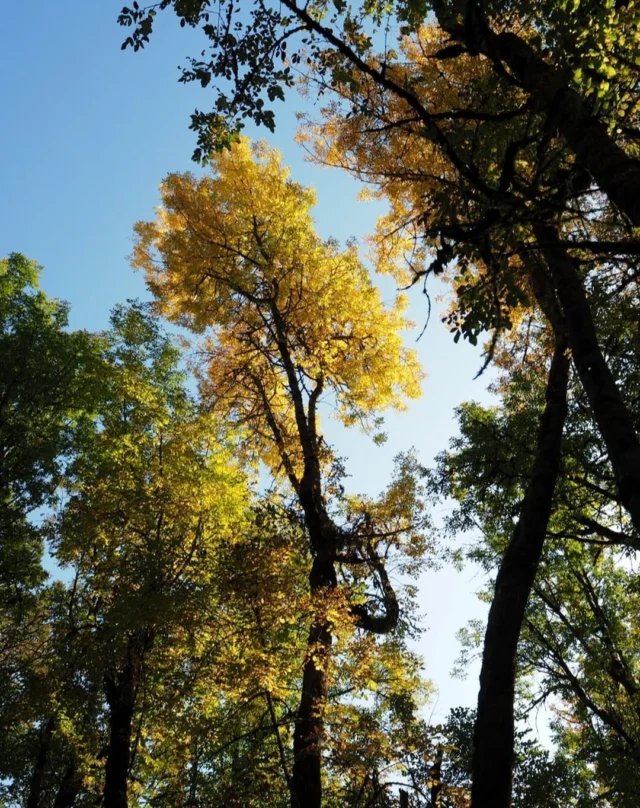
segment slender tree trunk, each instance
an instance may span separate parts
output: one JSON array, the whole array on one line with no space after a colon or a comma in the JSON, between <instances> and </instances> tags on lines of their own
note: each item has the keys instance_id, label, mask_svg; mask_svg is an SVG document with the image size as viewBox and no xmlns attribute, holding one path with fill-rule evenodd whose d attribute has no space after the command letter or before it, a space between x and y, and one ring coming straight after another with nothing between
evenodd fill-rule
<instances>
[{"instance_id":1,"label":"slender tree trunk","mask_svg":"<svg viewBox=\"0 0 640 808\"><path fill-rule=\"evenodd\" d=\"M495 48L496 54L508 67L535 101L547 108L551 119L573 150L580 164L589 171L601 189L635 225L640 226L640 161L626 154L622 148L616 144L603 123L591 115L587 105L578 92L567 85L565 76L556 68L546 63L528 43L514 33L506 32L493 37L490 41Z\"/></svg>"},{"instance_id":2,"label":"slender tree trunk","mask_svg":"<svg viewBox=\"0 0 640 808\"><path fill-rule=\"evenodd\" d=\"M640 531L640 444L632 419L601 351L588 300L574 263L566 250L559 243L557 231L552 225L534 225L535 235L540 244L544 246L544 256L566 319L570 345L574 363L606 447L613 470L621 502L630 515L636 529Z\"/></svg>"},{"instance_id":3,"label":"slender tree trunk","mask_svg":"<svg viewBox=\"0 0 640 808\"><path fill-rule=\"evenodd\" d=\"M38 749L30 782L29 792L26 803L26 808L39 808L41 797L43 779L48 760L51 743L56 724L55 718L51 717L41 729L40 734Z\"/></svg>"},{"instance_id":4,"label":"slender tree trunk","mask_svg":"<svg viewBox=\"0 0 640 808\"><path fill-rule=\"evenodd\" d=\"M304 458L304 471L300 480L296 475L285 451L281 456L305 517L305 522L314 556L309 581L311 595L319 600L338 585L335 568L337 528L327 513L322 491L322 475L319 451L320 442L317 430L317 404L324 387L323 375L319 374L309 395L306 412L303 393L287 335L287 326L274 298L270 306L276 340L287 378L293 405L300 447ZM328 690L326 668L331 649L331 625L320 608L311 625L303 668L302 692L294 729L294 761L289 784L292 808L322 808L322 764L323 718ZM384 617L370 615L366 609L353 610L358 625L366 630L385 633L394 629L397 623L399 610L396 597L385 570L383 561L375 556L371 561L371 568L376 571L383 590L386 608ZM279 442L279 431L275 419L271 418L270 425L275 438ZM268 414L269 404L262 391Z\"/></svg>"},{"instance_id":5,"label":"slender tree trunk","mask_svg":"<svg viewBox=\"0 0 640 808\"><path fill-rule=\"evenodd\" d=\"M429 778L431 782L430 791L430 808L440 808L441 803L440 796L442 789L442 766L444 750L442 746L437 746L434 762L429 771Z\"/></svg>"},{"instance_id":6,"label":"slender tree trunk","mask_svg":"<svg viewBox=\"0 0 640 808\"><path fill-rule=\"evenodd\" d=\"M109 708L109 741L105 769L104 808L127 808L128 804L127 798L131 743L136 683L133 663L129 663L117 673L105 675L105 691Z\"/></svg>"},{"instance_id":7,"label":"slender tree trunk","mask_svg":"<svg viewBox=\"0 0 640 808\"><path fill-rule=\"evenodd\" d=\"M153 645L153 633L147 630L143 630L130 637L127 645L124 663L116 669L108 671L104 678L104 688L109 710L109 741L105 769L104 808L128 808L128 781L131 758L131 748L134 710L137 691L146 655Z\"/></svg>"},{"instance_id":8,"label":"slender tree trunk","mask_svg":"<svg viewBox=\"0 0 640 808\"><path fill-rule=\"evenodd\" d=\"M612 138L606 125L593 116L581 95L567 84L566 74L544 60L528 42L512 32L493 33L478 4L473 2L453 4L445 0L432 0L431 4L441 27L455 39L464 44L472 54L483 54L492 60L498 69L501 64L505 65L539 107L547 111L550 119L574 151L581 166L589 171L601 189L618 208L627 215L634 225L640 226L640 161L628 155ZM464 10L465 26L459 25L458 13Z\"/></svg>"},{"instance_id":9,"label":"slender tree trunk","mask_svg":"<svg viewBox=\"0 0 640 808\"><path fill-rule=\"evenodd\" d=\"M562 434L567 410L566 398L569 372L569 361L566 340L556 333L556 345L548 377L545 408L542 415L538 434L536 456L530 481L524 498L520 517L499 568L485 636L472 763L472 808L509 808L511 799L514 738L514 695L517 646L527 603L539 563L552 506L552 498L560 463Z\"/></svg>"},{"instance_id":10,"label":"slender tree trunk","mask_svg":"<svg viewBox=\"0 0 640 808\"><path fill-rule=\"evenodd\" d=\"M54 801L54 808L73 808L82 784L82 777L78 771L75 761L67 767Z\"/></svg>"},{"instance_id":11,"label":"slender tree trunk","mask_svg":"<svg viewBox=\"0 0 640 808\"><path fill-rule=\"evenodd\" d=\"M295 722L293 745L294 749L294 761L291 779L291 808L322 808L322 762L323 716L327 695L326 661L330 652L332 640L329 621L320 616L312 624L307 643L307 653L303 670L302 695ZM310 586L312 595L321 597L323 593L336 587L336 577L333 563L327 558L315 557L310 576Z\"/></svg>"}]
</instances>

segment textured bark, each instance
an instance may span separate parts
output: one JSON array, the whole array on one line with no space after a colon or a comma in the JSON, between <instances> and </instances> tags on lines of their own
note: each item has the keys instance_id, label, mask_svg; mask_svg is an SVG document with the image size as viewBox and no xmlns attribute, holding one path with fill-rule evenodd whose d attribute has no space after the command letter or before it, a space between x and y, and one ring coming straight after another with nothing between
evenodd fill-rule
<instances>
[{"instance_id":1,"label":"textured bark","mask_svg":"<svg viewBox=\"0 0 640 808\"><path fill-rule=\"evenodd\" d=\"M592 315L585 291L573 261L564 248L559 245L557 231L551 225L538 225L533 228L537 239L545 248L543 253L567 322L569 341L574 363L608 453L613 470L621 503L630 515L636 529L640 531L640 443L631 417L601 351Z\"/></svg>"},{"instance_id":2,"label":"textured bark","mask_svg":"<svg viewBox=\"0 0 640 808\"><path fill-rule=\"evenodd\" d=\"M41 729L38 748L30 783L29 792L26 803L26 808L38 808L40 803L43 782L46 766L47 766L52 739L56 724L55 718L51 717Z\"/></svg>"},{"instance_id":3,"label":"textured bark","mask_svg":"<svg viewBox=\"0 0 640 808\"><path fill-rule=\"evenodd\" d=\"M536 456L530 481L524 498L520 517L499 568L485 636L472 763L472 808L509 808L511 801L514 737L514 695L517 646L527 603L539 563L552 506L552 499L560 462L562 434L567 410L566 396L569 372L569 360L565 338L556 334L556 345L549 373L546 392L546 404L541 419L537 441Z\"/></svg>"},{"instance_id":4,"label":"textured bark","mask_svg":"<svg viewBox=\"0 0 640 808\"><path fill-rule=\"evenodd\" d=\"M496 33L491 31L478 3L472 1L451 3L446 0L430 0L440 26L454 39L462 43L472 55L483 54L491 60L499 73L506 76L507 70L530 95L536 106L547 113L550 121L566 140L575 153L580 165L588 170L601 189L618 208L627 215L633 224L640 225L640 161L628 155L614 140L603 123L592 115L582 96L568 85L565 73L545 61L531 45L519 36L511 32ZM464 26L460 24L460 14L465 18Z\"/></svg>"},{"instance_id":5,"label":"textured bark","mask_svg":"<svg viewBox=\"0 0 640 808\"><path fill-rule=\"evenodd\" d=\"M294 761L291 779L291 808L322 808L322 760L323 716L327 695L326 659L330 652L332 640L329 622L319 616L311 627L307 643L307 654L304 665L301 701L297 712L294 731ZM317 595L336 587L336 578L333 562L315 557L310 576L310 586L312 594Z\"/></svg>"},{"instance_id":6,"label":"textured bark","mask_svg":"<svg viewBox=\"0 0 640 808\"><path fill-rule=\"evenodd\" d=\"M54 801L54 808L73 808L82 784L82 777L78 771L75 761L67 767Z\"/></svg>"},{"instance_id":7,"label":"textured bark","mask_svg":"<svg viewBox=\"0 0 640 808\"><path fill-rule=\"evenodd\" d=\"M133 664L127 664L119 673L105 676L105 688L109 709L109 741L105 769L104 808L127 808L128 779L131 748L132 727L136 685Z\"/></svg>"},{"instance_id":8,"label":"textured bark","mask_svg":"<svg viewBox=\"0 0 640 808\"><path fill-rule=\"evenodd\" d=\"M153 645L154 638L152 632L144 630L131 636L128 642L123 664L106 673L104 679L104 689L109 709L109 739L105 769L104 801L103 808L128 808L128 781L131 758L131 748L133 717L137 692L146 655Z\"/></svg>"}]
</instances>

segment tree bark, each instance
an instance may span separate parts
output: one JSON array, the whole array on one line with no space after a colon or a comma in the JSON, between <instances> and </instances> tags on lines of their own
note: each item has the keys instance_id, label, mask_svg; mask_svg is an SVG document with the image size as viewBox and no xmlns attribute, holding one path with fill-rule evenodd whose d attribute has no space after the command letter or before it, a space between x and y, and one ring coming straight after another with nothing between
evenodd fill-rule
<instances>
[{"instance_id":1,"label":"tree bark","mask_svg":"<svg viewBox=\"0 0 640 808\"><path fill-rule=\"evenodd\" d=\"M527 603L539 563L552 506L552 498L560 463L562 435L567 409L566 399L569 373L569 360L565 336L556 334L556 345L548 376L545 408L542 415L538 434L536 456L530 481L523 501L521 514L499 568L485 636L472 763L472 808L509 808L511 801L514 737L514 695L517 646Z\"/></svg>"},{"instance_id":2,"label":"tree bark","mask_svg":"<svg viewBox=\"0 0 640 808\"><path fill-rule=\"evenodd\" d=\"M326 661L331 649L332 640L330 623L319 614L311 627L307 643L307 653L303 669L302 695L295 722L293 743L294 761L291 778L291 808L322 808L322 760L323 716L327 695ZM312 595L321 597L322 593L335 588L337 582L333 561L315 556L310 575L310 587Z\"/></svg>"},{"instance_id":3,"label":"tree bark","mask_svg":"<svg viewBox=\"0 0 640 808\"><path fill-rule=\"evenodd\" d=\"M105 769L104 808L127 808L128 804L127 798L133 715L135 699L135 681L133 665L128 664L117 674L105 676L105 691L109 708L109 741Z\"/></svg>"},{"instance_id":4,"label":"tree bark","mask_svg":"<svg viewBox=\"0 0 640 808\"><path fill-rule=\"evenodd\" d=\"M568 85L565 74L544 60L531 45L519 36L511 32L496 33L492 31L478 4L468 0L464 5L465 24L460 26L457 7L442 0L432 0L431 4L441 27L455 39L464 44L471 54L483 54L493 62L499 72L505 73L503 65L507 66L511 74L529 94L538 107L547 111L550 119L573 150L580 165L588 170L601 189L609 198L636 226L640 226L640 161L630 156L613 140L605 124L592 115L587 104L578 92Z\"/></svg>"},{"instance_id":5,"label":"tree bark","mask_svg":"<svg viewBox=\"0 0 640 808\"><path fill-rule=\"evenodd\" d=\"M430 790L430 800L431 798L430 808L440 808L441 802L440 797L442 789L442 766L444 750L442 746L437 746L434 762L429 771L429 778L431 783Z\"/></svg>"},{"instance_id":6,"label":"tree bark","mask_svg":"<svg viewBox=\"0 0 640 808\"><path fill-rule=\"evenodd\" d=\"M124 663L116 670L107 671L104 678L104 688L109 710L109 740L105 767L104 808L128 808L128 781L131 756L131 746L133 719L136 696L146 653L151 649L153 642L153 634L148 631L142 631L131 636L127 645Z\"/></svg>"},{"instance_id":7,"label":"tree bark","mask_svg":"<svg viewBox=\"0 0 640 808\"><path fill-rule=\"evenodd\" d=\"M41 729L40 734L38 749L30 782L29 792L26 803L26 808L39 808L40 801L45 770L48 762L50 748L52 739L56 724L55 718L51 717Z\"/></svg>"},{"instance_id":8,"label":"tree bark","mask_svg":"<svg viewBox=\"0 0 640 808\"><path fill-rule=\"evenodd\" d=\"M72 762L67 768L64 775L55 798L53 808L73 808L82 784L82 777L78 771L76 763Z\"/></svg>"},{"instance_id":9,"label":"tree bark","mask_svg":"<svg viewBox=\"0 0 640 808\"><path fill-rule=\"evenodd\" d=\"M533 226L536 238L544 248L543 253L567 322L569 342L575 366L608 452L621 502L630 515L636 530L640 530L640 444L632 419L601 351L587 296L572 259L559 243L557 231L552 225L540 224Z\"/></svg>"}]
</instances>

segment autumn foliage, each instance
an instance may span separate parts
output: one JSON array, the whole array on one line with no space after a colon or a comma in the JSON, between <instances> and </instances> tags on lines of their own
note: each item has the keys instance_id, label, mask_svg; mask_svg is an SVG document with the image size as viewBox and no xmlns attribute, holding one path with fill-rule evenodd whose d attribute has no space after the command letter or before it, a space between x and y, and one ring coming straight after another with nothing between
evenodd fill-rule
<instances>
[{"instance_id":1,"label":"autumn foliage","mask_svg":"<svg viewBox=\"0 0 640 808\"><path fill-rule=\"evenodd\" d=\"M183 69L180 80L213 87L214 101L191 119L203 172L166 175L155 219L136 223L131 265L143 273L153 301L117 306L101 333L70 330L67 306L40 290L38 265L15 252L0 262L0 801L7 808L175 808L636 808L640 791L640 582L635 565L640 542L640 364L638 272L640 210L638 4L634 2L467 0L342 2L164 0L123 8L118 21L129 30L123 48L148 45L160 10L174 10L182 27L199 28L208 46ZM490 374L493 407L465 401L455 412L459 432L431 463L383 429L385 412L404 413L428 383L416 351L407 346L409 296L415 288L431 293L434 278L447 299L440 318L455 342L482 343L477 375ZM412 643L421 631L420 573L466 562L481 570L488 617L462 628L458 673L482 657L477 710L455 708L437 725L425 708L435 690ZM298 118L310 161L351 173L386 210L372 229L365 258L359 244L320 238L313 217L316 192L295 182L276 148L241 135L247 120L274 132L277 105L296 89L319 105ZM384 491L358 493L331 420L398 448ZM553 745L532 741L527 722L540 704L548 705ZM392 301L383 300L374 273L389 274L400 288ZM427 641L427 660L442 650Z\"/></svg>"}]
</instances>

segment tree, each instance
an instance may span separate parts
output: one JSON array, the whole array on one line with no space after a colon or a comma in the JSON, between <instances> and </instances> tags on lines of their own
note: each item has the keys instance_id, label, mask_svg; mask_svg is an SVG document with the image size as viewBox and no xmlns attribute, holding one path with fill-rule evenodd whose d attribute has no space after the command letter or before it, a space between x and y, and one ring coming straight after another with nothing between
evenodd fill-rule
<instances>
[{"instance_id":1,"label":"tree","mask_svg":"<svg viewBox=\"0 0 640 808\"><path fill-rule=\"evenodd\" d=\"M243 18L234 2L217 11L208 0L181 2L163 0L150 7L123 7L118 22L134 29L122 45L137 50L149 42L157 9L174 8L182 26L201 27L211 44L210 60L193 58L189 69L182 69L182 82L197 81L205 88L215 79L217 97L213 113L194 113L191 126L199 133L198 157L205 156L239 132L245 117L274 130L274 111L265 107L265 100L283 99L285 90L295 85L292 67L307 61L319 70L322 82L339 91L355 81L358 74L370 76L380 88L392 92L415 109L428 127L436 123L414 87L398 82L392 71L400 64L397 54L386 44L392 21L399 26L400 37L418 32L430 10L453 43L442 50L443 59L484 56L502 87L517 86L529 94L533 103L571 146L579 162L636 226L640 223L640 211L637 206L640 187L640 161L625 152L610 133L607 123L621 119L631 125L616 132L625 141L634 124L633 89L637 80L637 66L628 58L629 43L638 20L636 7L583 2L570 9L554 0L521 4L472 0L435 0L429 3L359 4L319 4L312 9L289 0L278 6L257 2ZM596 111L590 96L594 94L609 101ZM558 68L544 59L545 48L553 52ZM379 57L375 50L384 32L385 52ZM636 149L632 137L627 144ZM566 75L573 68L571 81Z\"/></svg>"},{"instance_id":2,"label":"tree","mask_svg":"<svg viewBox=\"0 0 640 808\"><path fill-rule=\"evenodd\" d=\"M109 805L152 804L282 805L282 788L291 779L291 740L302 689L301 661L307 653L306 635L319 605L308 593L309 547L299 509L290 503L291 493L272 492L259 503L247 487L246 472L235 458L239 446L220 425L219 414L199 408L187 392L178 351L141 305L116 308L110 331L86 339L86 355L72 377L68 411L55 404L65 430L45 500L55 508L39 533L71 580L36 589L29 624L3 636L20 638L20 654L7 644L18 663L2 702L3 738L2 793L8 805L79 807L103 800ZM324 723L330 753L325 764L325 804L338 806L358 795L365 801L375 795L382 772L398 768L402 737L424 687L419 676L419 660L407 650L404 637L411 629L409 612L402 616L399 630L379 640L354 628L354 614L377 616L366 608L369 573L344 566L340 575L352 590L349 606L338 591L323 607L332 615L332 655L327 666ZM324 492L333 497L331 517L358 522L366 518L389 534L375 537L378 552L393 550L403 538L409 557L399 558L406 572L418 567L423 543L416 462L409 456L399 458L397 477L378 501L341 494L337 467L325 480ZM47 320L33 326L31 341L41 351ZM25 396L19 407L25 411L31 400Z\"/></svg>"},{"instance_id":3,"label":"tree","mask_svg":"<svg viewBox=\"0 0 640 808\"><path fill-rule=\"evenodd\" d=\"M227 577L209 629L199 633L197 646L181 667L182 674L153 701L145 733L144 766L136 771L137 780L145 784L142 798L159 805L187 804L215 806L283 806L290 803L288 785L294 760L291 747L297 709L301 693L306 637L314 612L307 584L309 561L308 541L299 519L292 521L286 501L272 494L257 506L252 527L223 550L219 563ZM419 675L419 661L407 651L399 637L386 636L383 642L373 642L373 637L347 626L333 637L327 701L324 711L323 805L335 808L347 804L365 804L375 796L378 786L394 780L401 769L417 704L426 688Z\"/></svg>"},{"instance_id":4,"label":"tree","mask_svg":"<svg viewBox=\"0 0 640 808\"><path fill-rule=\"evenodd\" d=\"M51 653L51 627L47 618L59 593L57 586L48 584L43 559L45 533L40 513L52 505L71 450L74 434L81 430L93 408L93 390L86 382L99 358L99 344L87 332L68 332L68 310L66 304L48 297L39 287L40 265L16 253L0 261L0 530L0 675L4 684L0 696L1 763L2 793L23 794L25 804L37 806L50 756L57 750L55 702L61 700L55 684L49 677L55 666Z\"/></svg>"},{"instance_id":5,"label":"tree","mask_svg":"<svg viewBox=\"0 0 640 808\"><path fill-rule=\"evenodd\" d=\"M633 594L636 576L626 559L637 551L637 534L617 496L601 439L593 423L583 391L575 378L570 387L568 418L563 444L562 472L556 487L545 546L525 617L517 661L521 681L535 672L534 704L553 696L564 699L558 707L558 731L574 754L590 763L597 773L603 799L622 805L632 798L638 774L637 753L637 651L635 639L636 606ZM483 538L471 548L471 554L493 572L499 563L515 519L523 513L522 497L529 482L533 433L532 416L539 407L544 390L538 367L544 354L539 326L530 320L523 324L499 359L505 371L500 384L501 406L490 410L466 404L459 413L461 436L442 459L436 487L456 498L461 505L451 524L451 530L479 529ZM600 302L597 318L617 381L635 403L638 372L635 326L637 295L629 292L611 312L609 286L600 273L591 278L591 296Z\"/></svg>"},{"instance_id":6,"label":"tree","mask_svg":"<svg viewBox=\"0 0 640 808\"><path fill-rule=\"evenodd\" d=\"M549 273L566 322L573 357L606 445L623 505L640 526L640 446L631 413L607 365L581 275L584 254L576 252L579 235L588 234L582 245L598 254L636 249L628 223L638 224L637 112L632 101L638 70L627 37L633 34L637 11L628 4L573 4L572 8L556 3L432 3L440 28L454 39L429 56L469 68L460 86L466 96L462 107L435 108L425 101L424 86L374 32L389 24L388 9L373 5L302 8L294 2L284 3L285 11L256 4L248 21L235 19L232 4L222 25L209 25L207 2L176 7L185 24L203 25L213 44L212 59L195 60L182 78L206 84L214 77L232 78L232 92L220 94L215 115L195 114L192 126L201 131L200 154L224 142L223 116L252 115L256 121L273 125L273 112L264 108L263 91L270 100L282 96L282 85L293 85L289 64L299 64L301 53L288 47L302 28L316 79L346 97L350 114L374 122L378 132L400 131L434 143L448 170L454 168L450 188L469 188L473 204L464 223L435 221L426 237L440 240L430 271L441 269L454 258L473 263L478 271L472 282L458 281L461 307L451 316L459 332L475 338L487 325L497 333L513 321L509 295L520 302L524 285L511 274L522 265L506 257L541 251L547 268L527 268L527 276ZM128 43L138 47L148 41L152 21L143 10L124 10L120 22L138 25ZM423 24L428 6L394 6L395 18L408 34ZM402 115L386 121L370 109L383 94L400 103ZM590 174L614 205L609 207L596 193L580 201L580 189L589 190ZM520 105L497 111L492 100L514 95ZM407 220L422 225L425 206L417 203ZM498 140L487 138L487 120L502 123ZM458 140L460 119L470 122L471 141ZM479 164L465 147L470 141L485 149ZM504 136L519 116L522 129L514 137ZM495 143L502 147L499 159L485 160ZM485 83L476 79L485 66L491 75ZM494 336L488 358L497 344Z\"/></svg>"},{"instance_id":7,"label":"tree","mask_svg":"<svg viewBox=\"0 0 640 808\"><path fill-rule=\"evenodd\" d=\"M519 96L518 87L497 96L492 68L470 62L450 65L440 32L430 27L402 45L406 63L389 79L410 88L431 114L431 129L412 103L363 70L343 93L353 107L347 117L338 101L327 107L325 122L308 128L319 162L343 166L370 183L391 203L391 211L382 221L378 234L378 250L394 267L402 253L410 256L408 269L399 276L404 284L442 272L457 259L456 273L448 275L458 297L447 319L458 340L460 334L475 342L483 329L492 328L493 336L487 351L487 362L492 359L501 333L515 325L534 301L571 353L606 445L622 504L639 525L640 459L637 425L603 353L604 337L596 328L592 305L581 267L587 262L571 255L572 241L560 239L559 233L594 232L594 252L604 228L621 237L613 215L589 220L582 211L599 204L578 181L577 174L568 188L557 180L575 170L563 144L544 131L544 117ZM533 557L542 548L556 474L545 474L548 489L544 509L540 501L520 523L531 529L538 524L538 543L527 530L524 545L531 548L512 564L508 550L490 614L479 698L476 773L474 779L474 805L490 805L499 792L501 805L508 802L512 753L513 717L505 712L514 684L514 661L521 620L535 572ZM558 464L562 420L553 442L540 445L539 460L548 471ZM589 265L611 271L605 259L590 258ZM474 77L473 107L468 93L469 75ZM498 702L505 706L504 722L499 720ZM512 627L513 636L499 620L501 614ZM428 246L435 248L436 256L428 263ZM496 694L497 703L489 704L491 691ZM504 595L511 604L503 611ZM499 771L495 759L504 760Z\"/></svg>"},{"instance_id":8,"label":"tree","mask_svg":"<svg viewBox=\"0 0 640 808\"><path fill-rule=\"evenodd\" d=\"M30 613L45 578L41 562L43 547L42 533L29 517L38 509L50 502L60 477L63 457L68 449L72 423L85 404L80 383L80 371L91 358L92 347L88 335L82 332L67 333L67 307L58 301L49 299L37 286L41 267L18 253L0 261L0 450L2 461L0 480L0 529L3 539L0 555L0 608L4 646L3 664L11 665L10 655L21 646L21 641L28 642Z\"/></svg>"},{"instance_id":9,"label":"tree","mask_svg":"<svg viewBox=\"0 0 640 808\"><path fill-rule=\"evenodd\" d=\"M417 397L421 372L414 353L403 348L399 331L406 326L401 299L391 308L384 307L352 245L342 252L334 242L322 242L314 232L310 215L313 194L290 180L275 151L259 145L254 152L244 139L215 157L215 174L198 181L190 175L171 175L162 186L163 204L157 223L138 224L133 266L143 269L164 315L205 335L202 351L202 392L213 408L247 431L252 451L268 464L274 476L284 475L301 509L312 553L309 587L316 613L309 629L301 695L293 737L294 761L291 778L292 806L320 806L323 716L327 698L333 634L351 624L377 635L392 632L399 626L400 608L386 565L390 553L397 553L408 571L417 564L424 548L419 465L410 457L401 458L398 476L378 503L348 498L341 516L336 461L320 432L318 410L322 396L329 396L341 421L375 429L379 411L387 407L404 408L404 396Z\"/></svg>"},{"instance_id":10,"label":"tree","mask_svg":"<svg viewBox=\"0 0 640 808\"><path fill-rule=\"evenodd\" d=\"M180 632L194 632L211 614L212 576L216 575L216 542L241 528L248 495L245 473L232 461L233 445L212 417L198 413L185 388L183 375L178 368L179 354L155 322L137 305L114 310L111 332L107 333L99 386L101 395L93 427L76 436L73 461L65 474L63 504L51 527L51 539L57 561L74 572L64 638L75 661L76 675L102 686L107 712L108 736L105 749L104 802L109 808L126 807L131 765L136 753L134 717L142 713L145 689L151 676L168 676L179 662Z\"/></svg>"},{"instance_id":11,"label":"tree","mask_svg":"<svg viewBox=\"0 0 640 808\"><path fill-rule=\"evenodd\" d=\"M405 759L407 804L412 808L466 808L470 804L472 771L472 753L475 716L473 709L453 708L441 725L429 726L423 723L414 725L411 750ZM560 805L570 808L588 808L596 797L600 783L594 780L593 773L582 760L571 756L570 749L562 743L552 752L543 748L530 739L530 729L519 729L515 737L515 754L513 808L549 808Z\"/></svg>"},{"instance_id":12,"label":"tree","mask_svg":"<svg viewBox=\"0 0 640 808\"><path fill-rule=\"evenodd\" d=\"M552 2L528 5L523 20L510 4L432 3L441 31L465 43L442 47L432 57L460 61L464 71L471 56L486 55L493 99L526 91L531 99L520 108L499 116L482 104L436 111L421 82L408 80L407 67L385 41L383 52L376 56L378 38L371 34L385 24L381 7L340 5L334 9L299 7L293 0L278 10L257 3L248 20L236 19L237 9L229 3L224 24L211 26L209 2L174 6L183 24L202 27L212 44L211 61L194 60L182 80L199 80L205 87L214 77L233 79L230 93L220 88L215 113L194 115L193 127L201 132L200 156L229 142L229 133L239 129L241 116L251 116L258 122L273 126L273 111L264 112L263 92L272 100L283 95L282 86L294 84L290 67L303 59L299 50L288 56L288 41L305 31L313 79L352 103L350 113L376 119L369 106L373 93L360 94L363 82L374 88L374 94L389 95L404 107L403 123L413 123L417 137L431 142L476 196L484 197L483 210L466 229L455 228L456 251L446 242L433 266L438 267L482 238L491 277L499 274L501 248L493 249L486 243L498 220L519 211L531 223L528 207L540 208L536 239L542 241L569 326L569 336L607 444L625 502L640 524L640 446L622 401L603 362L575 263L564 254L551 224L558 224L558 205L550 188L535 187L551 168L551 186L555 189L561 176L589 187L589 171L634 223L638 223L638 160L620 149L606 128L621 117L626 125L615 132L634 150L637 142L630 136L638 119L631 100L638 72L624 51L627 33L634 30L636 10L625 7L599 13L592 32L575 28L565 9ZM459 149L450 132L452 122L502 121L503 125L526 111L524 135L508 143L500 171L487 173ZM581 82L582 61L587 57L590 74L584 85L589 92L597 84L596 100L607 99L597 111L593 97L587 102L536 51L530 41L542 46L542 35L575 70L576 82ZM139 48L149 41L156 9L123 9L119 22L135 28L125 44ZM419 40L427 6L399 5L395 8L401 36L415 34ZM471 331L504 324L484 302L463 317ZM538 144L544 153L551 144L554 159L530 164L521 151ZM466 100L477 99L476 67L469 68L462 88ZM557 158L565 149L564 140L554 138L556 127L576 152L558 174ZM523 189L516 175L518 166L535 167L531 176ZM613 64L608 64L607 47L619 34L622 45L615 48ZM616 405L614 418L602 404L602 395ZM477 131L471 142L492 147ZM583 27L592 8L584 3ZM497 34L490 26L497 22L506 29ZM279 59L286 65L280 71L273 66ZM383 121L382 132L397 124ZM441 225L433 231L447 237ZM517 24L523 35L512 33ZM175 5L167 0L159 8Z\"/></svg>"}]
</instances>

